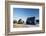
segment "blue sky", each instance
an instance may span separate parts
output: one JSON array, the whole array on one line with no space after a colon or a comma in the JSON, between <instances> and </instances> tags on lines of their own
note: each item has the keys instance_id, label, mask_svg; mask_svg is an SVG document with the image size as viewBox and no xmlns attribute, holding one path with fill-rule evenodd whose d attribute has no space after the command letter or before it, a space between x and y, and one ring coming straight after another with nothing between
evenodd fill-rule
<instances>
[{"instance_id":1,"label":"blue sky","mask_svg":"<svg viewBox=\"0 0 46 36\"><path fill-rule=\"evenodd\" d=\"M39 9L35 9L27 8L13 8L13 19L19 20L21 18L23 20L24 20L28 17L30 16L31 17L32 16L39 17Z\"/></svg>"}]
</instances>

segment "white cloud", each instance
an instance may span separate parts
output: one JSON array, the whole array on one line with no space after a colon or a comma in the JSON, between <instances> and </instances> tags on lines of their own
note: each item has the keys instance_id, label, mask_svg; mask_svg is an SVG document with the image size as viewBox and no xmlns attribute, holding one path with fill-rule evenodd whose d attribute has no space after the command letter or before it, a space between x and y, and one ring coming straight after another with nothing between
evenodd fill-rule
<instances>
[{"instance_id":1,"label":"white cloud","mask_svg":"<svg viewBox=\"0 0 46 36\"><path fill-rule=\"evenodd\" d=\"M35 18L36 20L40 18L38 17Z\"/></svg>"}]
</instances>

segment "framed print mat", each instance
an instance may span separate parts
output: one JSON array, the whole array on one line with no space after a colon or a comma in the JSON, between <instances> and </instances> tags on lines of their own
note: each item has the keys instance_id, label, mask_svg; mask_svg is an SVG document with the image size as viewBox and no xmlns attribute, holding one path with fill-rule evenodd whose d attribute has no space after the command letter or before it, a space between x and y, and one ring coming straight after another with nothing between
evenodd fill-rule
<instances>
[{"instance_id":1,"label":"framed print mat","mask_svg":"<svg viewBox=\"0 0 46 36\"><path fill-rule=\"evenodd\" d=\"M6 35L11 35L11 34L15 35L22 34L31 34L40 33L44 33L45 31L45 3L39 3L29 2L25 2L13 1L7 1L5 2L6 6L5 9L6 7L5 11L6 9L5 13L5 17L6 21L5 19L6 26L5 30L6 29L5 33L6 31Z\"/></svg>"}]
</instances>

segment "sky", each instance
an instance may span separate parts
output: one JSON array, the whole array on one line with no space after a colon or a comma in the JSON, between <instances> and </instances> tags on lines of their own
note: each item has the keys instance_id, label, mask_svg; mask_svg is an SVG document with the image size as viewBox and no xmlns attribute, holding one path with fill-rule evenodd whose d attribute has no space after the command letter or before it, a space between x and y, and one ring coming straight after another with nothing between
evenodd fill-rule
<instances>
[{"instance_id":1,"label":"sky","mask_svg":"<svg viewBox=\"0 0 46 36\"><path fill-rule=\"evenodd\" d=\"M30 17L35 16L37 19L39 16L39 9L35 9L27 8L13 8L13 19L15 20L16 18L17 22L20 18L21 19L26 21L27 17Z\"/></svg>"}]
</instances>

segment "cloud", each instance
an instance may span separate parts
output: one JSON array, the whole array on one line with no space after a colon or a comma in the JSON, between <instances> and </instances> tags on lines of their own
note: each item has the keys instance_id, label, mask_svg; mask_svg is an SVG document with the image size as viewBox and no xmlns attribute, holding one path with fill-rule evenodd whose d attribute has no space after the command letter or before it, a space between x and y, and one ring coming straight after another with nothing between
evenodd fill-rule
<instances>
[{"instance_id":1,"label":"cloud","mask_svg":"<svg viewBox=\"0 0 46 36\"><path fill-rule=\"evenodd\" d=\"M36 20L40 18L38 17L35 18Z\"/></svg>"}]
</instances>

